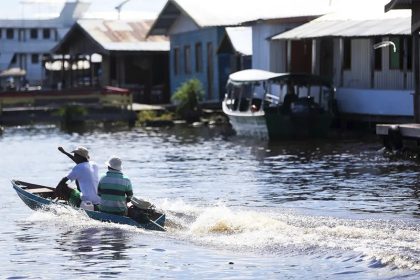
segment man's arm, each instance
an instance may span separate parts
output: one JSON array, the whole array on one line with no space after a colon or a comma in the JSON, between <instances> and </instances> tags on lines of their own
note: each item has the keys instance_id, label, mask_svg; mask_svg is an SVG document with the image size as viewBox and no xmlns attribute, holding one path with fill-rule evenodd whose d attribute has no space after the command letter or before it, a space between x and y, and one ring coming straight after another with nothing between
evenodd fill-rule
<instances>
[{"instance_id":1,"label":"man's arm","mask_svg":"<svg viewBox=\"0 0 420 280\"><path fill-rule=\"evenodd\" d=\"M131 186L131 182L129 179L128 183L129 183L127 187L126 194L126 201L127 203L130 202L133 196L132 185Z\"/></svg>"},{"instance_id":2,"label":"man's arm","mask_svg":"<svg viewBox=\"0 0 420 280\"><path fill-rule=\"evenodd\" d=\"M73 162L77 163L75 160L74 156L71 154L65 151L63 147L59 146L61 147L58 147L58 150L62 153L69 157Z\"/></svg>"},{"instance_id":3,"label":"man's arm","mask_svg":"<svg viewBox=\"0 0 420 280\"><path fill-rule=\"evenodd\" d=\"M59 181L58 186L65 184L69 179L67 177L63 177L65 178L62 178L60 182Z\"/></svg>"}]
</instances>

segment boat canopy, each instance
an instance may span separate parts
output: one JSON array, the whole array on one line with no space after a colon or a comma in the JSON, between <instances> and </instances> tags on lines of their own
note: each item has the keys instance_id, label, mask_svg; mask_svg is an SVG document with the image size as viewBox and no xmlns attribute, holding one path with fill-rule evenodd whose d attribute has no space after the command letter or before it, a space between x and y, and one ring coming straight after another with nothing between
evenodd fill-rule
<instances>
[{"instance_id":1,"label":"boat canopy","mask_svg":"<svg viewBox=\"0 0 420 280\"><path fill-rule=\"evenodd\" d=\"M283 74L271 72L263 70L255 69L247 69L245 70L240 71L230 74L229 79L233 82L245 82L262 81L266 81L280 76Z\"/></svg>"},{"instance_id":2,"label":"boat canopy","mask_svg":"<svg viewBox=\"0 0 420 280\"><path fill-rule=\"evenodd\" d=\"M274 80L279 81L283 83L288 83L299 86L319 86L332 87L333 85L332 81L325 78L324 77L312 74L302 73L286 73L282 74L278 74L280 75Z\"/></svg>"},{"instance_id":3,"label":"boat canopy","mask_svg":"<svg viewBox=\"0 0 420 280\"><path fill-rule=\"evenodd\" d=\"M331 87L333 83L329 80L317 75L302 73L278 73L257 69L247 69L230 74L229 78L229 82L235 84L254 82L261 81L267 81L269 80L276 81L283 84L286 83L290 83L294 85L308 86L309 85L314 86L318 85L322 86Z\"/></svg>"}]
</instances>

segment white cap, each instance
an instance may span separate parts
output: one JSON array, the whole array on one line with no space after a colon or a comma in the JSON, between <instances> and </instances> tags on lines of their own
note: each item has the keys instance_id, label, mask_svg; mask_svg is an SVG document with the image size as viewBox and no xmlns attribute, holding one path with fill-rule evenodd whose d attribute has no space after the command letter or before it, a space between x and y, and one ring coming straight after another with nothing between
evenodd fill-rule
<instances>
[{"instance_id":1,"label":"white cap","mask_svg":"<svg viewBox=\"0 0 420 280\"><path fill-rule=\"evenodd\" d=\"M116 170L121 171L122 169L122 163L121 159L115 156L112 156L105 164L109 167Z\"/></svg>"},{"instance_id":2,"label":"white cap","mask_svg":"<svg viewBox=\"0 0 420 280\"><path fill-rule=\"evenodd\" d=\"M81 146L78 146L80 147L76 147L78 148L72 151L72 153L74 153L89 160L89 156L88 151L85 147Z\"/></svg>"}]
</instances>

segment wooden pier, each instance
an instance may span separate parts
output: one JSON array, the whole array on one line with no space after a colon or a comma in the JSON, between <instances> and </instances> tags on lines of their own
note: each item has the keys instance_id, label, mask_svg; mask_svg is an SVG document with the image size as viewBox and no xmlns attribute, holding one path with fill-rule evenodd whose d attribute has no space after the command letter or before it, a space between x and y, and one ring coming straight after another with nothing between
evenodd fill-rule
<instances>
[{"instance_id":1,"label":"wooden pier","mask_svg":"<svg viewBox=\"0 0 420 280\"><path fill-rule=\"evenodd\" d=\"M376 124L376 134L382 138L384 146L388 151L407 152L413 152L418 156L420 156L420 123L407 123L403 124Z\"/></svg>"},{"instance_id":2,"label":"wooden pier","mask_svg":"<svg viewBox=\"0 0 420 280\"><path fill-rule=\"evenodd\" d=\"M420 124L418 123L408 123L406 124L380 124L376 125L376 134L380 136L389 136L389 132L398 129L402 137L416 139L420 140Z\"/></svg>"},{"instance_id":3,"label":"wooden pier","mask_svg":"<svg viewBox=\"0 0 420 280\"><path fill-rule=\"evenodd\" d=\"M132 93L125 89L110 87L105 88L77 89L58 91L50 91L46 90L42 91L24 92L6 92L0 93L0 125L18 125L35 123L40 122L48 123L53 122L83 122L87 121L104 122L113 122L120 121L129 123L129 125L134 125L136 118L136 113L133 109Z\"/></svg>"}]
</instances>

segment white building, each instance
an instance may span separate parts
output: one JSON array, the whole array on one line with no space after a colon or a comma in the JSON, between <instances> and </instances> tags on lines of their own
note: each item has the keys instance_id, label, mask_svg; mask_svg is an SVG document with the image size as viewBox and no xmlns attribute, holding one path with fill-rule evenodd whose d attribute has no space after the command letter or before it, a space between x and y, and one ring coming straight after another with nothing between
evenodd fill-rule
<instances>
[{"instance_id":1,"label":"white building","mask_svg":"<svg viewBox=\"0 0 420 280\"><path fill-rule=\"evenodd\" d=\"M58 18L44 19L10 19L0 20L0 71L16 67L26 70L26 78L31 85L38 85L42 84L44 73L42 64L43 56L50 53L50 51L67 32L77 19L81 18L88 8L90 3L75 1L77 2L66 2Z\"/></svg>"}]
</instances>

